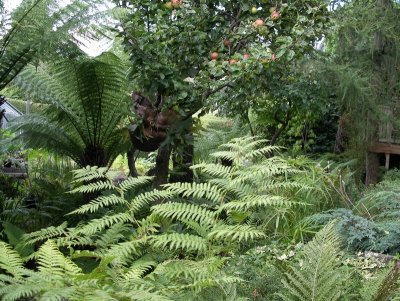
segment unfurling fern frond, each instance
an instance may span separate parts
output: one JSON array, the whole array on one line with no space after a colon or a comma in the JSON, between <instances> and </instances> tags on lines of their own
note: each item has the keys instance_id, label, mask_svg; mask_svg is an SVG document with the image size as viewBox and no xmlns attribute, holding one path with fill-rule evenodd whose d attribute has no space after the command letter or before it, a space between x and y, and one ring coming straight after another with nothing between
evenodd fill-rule
<instances>
[{"instance_id":1,"label":"unfurling fern frond","mask_svg":"<svg viewBox=\"0 0 400 301\"><path fill-rule=\"evenodd\" d=\"M313 240L306 245L304 249L302 258L303 262L301 267L295 266L290 267L290 271L285 274L285 279L283 279L283 283L286 290L278 295L284 300L293 301L301 300L324 301L329 301L342 300L345 289L346 277L339 271L340 261L337 260L339 256L340 246L341 241L339 235L335 232L333 223L330 223L317 233Z\"/></svg>"}]
</instances>

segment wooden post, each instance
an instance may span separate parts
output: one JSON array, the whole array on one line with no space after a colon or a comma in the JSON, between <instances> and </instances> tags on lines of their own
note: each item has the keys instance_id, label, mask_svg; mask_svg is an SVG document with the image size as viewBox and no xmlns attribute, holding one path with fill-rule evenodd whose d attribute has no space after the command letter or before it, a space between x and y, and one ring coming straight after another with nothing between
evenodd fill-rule
<instances>
[{"instance_id":1,"label":"wooden post","mask_svg":"<svg viewBox=\"0 0 400 301\"><path fill-rule=\"evenodd\" d=\"M385 153L385 160L386 158L385 165L385 169L388 170L389 170L390 162L390 153Z\"/></svg>"}]
</instances>

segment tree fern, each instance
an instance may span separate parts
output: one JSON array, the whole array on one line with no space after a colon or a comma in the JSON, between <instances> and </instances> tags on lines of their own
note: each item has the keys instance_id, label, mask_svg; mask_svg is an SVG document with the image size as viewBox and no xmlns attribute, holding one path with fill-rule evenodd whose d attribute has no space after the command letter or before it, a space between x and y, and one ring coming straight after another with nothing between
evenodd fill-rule
<instances>
[{"instance_id":1,"label":"tree fern","mask_svg":"<svg viewBox=\"0 0 400 301\"><path fill-rule=\"evenodd\" d=\"M114 160L116 156L129 146L129 139L121 125L122 118L127 111L129 102L127 74L127 68L124 62L113 54L105 53L96 58L90 58L82 55L75 58L62 59L42 71L32 67L25 68L14 81L16 85L44 104L44 111L40 114L31 114L17 119L14 127L22 141L31 147L41 147L68 156L83 168L88 165L99 166L106 166ZM126 110L120 110L125 106Z\"/></svg>"}]
</instances>

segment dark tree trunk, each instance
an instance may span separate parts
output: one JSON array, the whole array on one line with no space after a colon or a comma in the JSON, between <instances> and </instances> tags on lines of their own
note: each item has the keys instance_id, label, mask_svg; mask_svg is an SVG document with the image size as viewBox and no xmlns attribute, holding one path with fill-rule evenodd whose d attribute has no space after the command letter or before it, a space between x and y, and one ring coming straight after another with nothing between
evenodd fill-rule
<instances>
[{"instance_id":1,"label":"dark tree trunk","mask_svg":"<svg viewBox=\"0 0 400 301\"><path fill-rule=\"evenodd\" d=\"M366 185L370 185L375 184L378 182L379 168L379 161L378 154L370 152L367 152L366 157L366 174L365 181Z\"/></svg>"},{"instance_id":2,"label":"dark tree trunk","mask_svg":"<svg viewBox=\"0 0 400 301\"><path fill-rule=\"evenodd\" d=\"M127 153L127 158L129 170L129 176L132 177L138 177L138 173L135 166L136 159L135 156L135 150L132 146Z\"/></svg>"},{"instance_id":3,"label":"dark tree trunk","mask_svg":"<svg viewBox=\"0 0 400 301\"><path fill-rule=\"evenodd\" d=\"M87 145L83 153L80 158L79 165L82 167L90 166L105 167L109 163L106 155L103 148L97 145Z\"/></svg>"},{"instance_id":4,"label":"dark tree trunk","mask_svg":"<svg viewBox=\"0 0 400 301\"><path fill-rule=\"evenodd\" d=\"M168 182L169 168L169 162L171 151L171 146L168 144L164 145L163 145L158 149L158 153L156 159L156 163L155 167L152 171L151 173L155 176L153 183L153 187L158 189L162 187L160 186Z\"/></svg>"}]
</instances>

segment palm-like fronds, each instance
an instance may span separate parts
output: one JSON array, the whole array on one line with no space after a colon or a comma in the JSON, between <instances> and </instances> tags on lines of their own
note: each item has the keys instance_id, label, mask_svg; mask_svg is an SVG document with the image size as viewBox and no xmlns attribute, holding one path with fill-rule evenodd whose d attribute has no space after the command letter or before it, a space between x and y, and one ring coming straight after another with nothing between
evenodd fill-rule
<instances>
[{"instance_id":1,"label":"palm-like fronds","mask_svg":"<svg viewBox=\"0 0 400 301\"><path fill-rule=\"evenodd\" d=\"M34 114L23 116L16 121L15 130L22 130L19 136L28 145L32 147L42 147L69 156L82 167L87 165L106 166L129 145L129 138L122 133L121 121L128 106L129 100L125 65L119 58L110 53L106 53L94 59L82 56L72 59L62 60L47 70L39 71L32 67L27 68L15 79L14 83L31 95L45 104L45 113L40 115Z\"/></svg>"},{"instance_id":2,"label":"palm-like fronds","mask_svg":"<svg viewBox=\"0 0 400 301\"><path fill-rule=\"evenodd\" d=\"M2 27L0 31L0 90L10 83L32 60L37 58L54 56L54 53L61 53L65 54L73 52L77 53L77 48L68 46L71 38L70 32L78 28L82 29L83 25L89 22L93 16L89 13L99 1L95 0L75 0L63 6L59 1L46 0L24 0L11 14L2 16Z\"/></svg>"}]
</instances>

